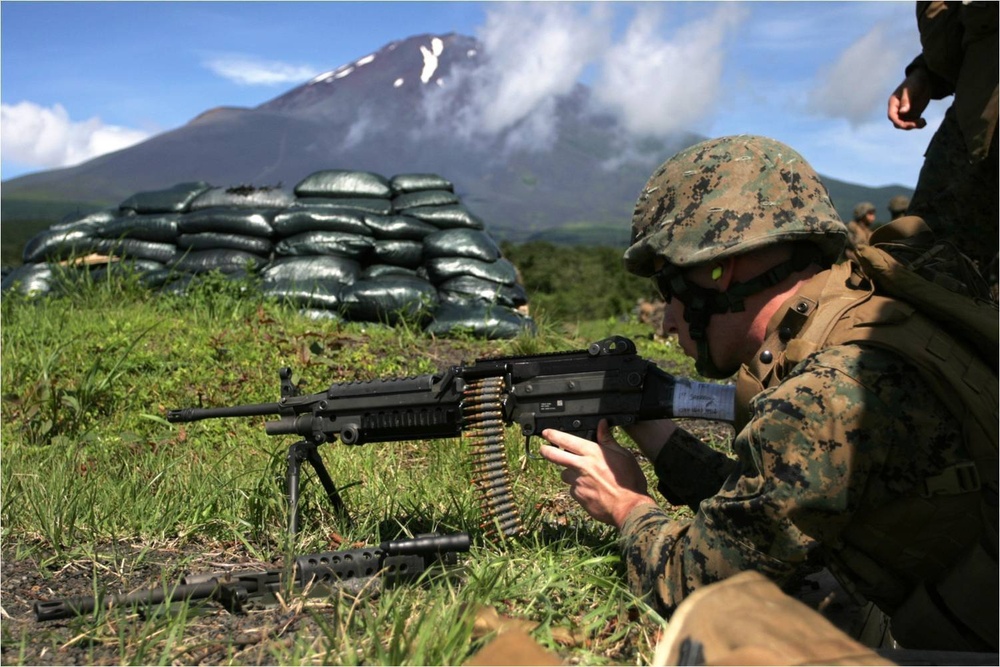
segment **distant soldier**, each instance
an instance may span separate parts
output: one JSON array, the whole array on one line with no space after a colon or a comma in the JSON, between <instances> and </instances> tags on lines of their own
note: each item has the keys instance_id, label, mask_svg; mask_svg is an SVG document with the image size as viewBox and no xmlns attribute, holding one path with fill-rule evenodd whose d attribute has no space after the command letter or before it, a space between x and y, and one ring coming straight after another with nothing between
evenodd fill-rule
<instances>
[{"instance_id":1,"label":"distant soldier","mask_svg":"<svg viewBox=\"0 0 1000 667\"><path fill-rule=\"evenodd\" d=\"M909 206L910 201L908 197L902 195L898 195L891 198L887 207L890 214L890 220L894 220L905 215Z\"/></svg>"},{"instance_id":2,"label":"distant soldier","mask_svg":"<svg viewBox=\"0 0 1000 667\"><path fill-rule=\"evenodd\" d=\"M887 115L894 126L905 131L926 127L926 120L921 116L931 100L954 95L954 100L929 145L908 213L924 218L939 236L950 239L985 272L996 254L1000 240L998 232L998 157L996 128L998 117L998 2L917 2L917 23L923 51L905 69L906 76L889 98Z\"/></svg>"},{"instance_id":3,"label":"distant soldier","mask_svg":"<svg viewBox=\"0 0 1000 667\"><path fill-rule=\"evenodd\" d=\"M850 248L855 248L867 244L873 230L876 217L876 207L870 202L860 202L855 207L853 213L853 219L847 223L848 240Z\"/></svg>"}]
</instances>

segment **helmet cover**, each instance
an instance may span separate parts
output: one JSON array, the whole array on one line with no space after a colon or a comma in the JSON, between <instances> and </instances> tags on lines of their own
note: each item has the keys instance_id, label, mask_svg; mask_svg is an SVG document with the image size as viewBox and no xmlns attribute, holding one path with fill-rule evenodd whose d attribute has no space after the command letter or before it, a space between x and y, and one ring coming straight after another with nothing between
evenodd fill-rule
<instances>
[{"instance_id":1,"label":"helmet cover","mask_svg":"<svg viewBox=\"0 0 1000 667\"><path fill-rule=\"evenodd\" d=\"M775 140L760 136L740 135L709 140L685 149L663 163L652 176L637 200L632 222L631 243L624 256L625 269L640 276L653 276L657 257L678 270L748 252L754 249L785 242L808 241L815 243L831 263L839 259L846 244L847 232L819 176L798 152Z\"/></svg>"}]
</instances>

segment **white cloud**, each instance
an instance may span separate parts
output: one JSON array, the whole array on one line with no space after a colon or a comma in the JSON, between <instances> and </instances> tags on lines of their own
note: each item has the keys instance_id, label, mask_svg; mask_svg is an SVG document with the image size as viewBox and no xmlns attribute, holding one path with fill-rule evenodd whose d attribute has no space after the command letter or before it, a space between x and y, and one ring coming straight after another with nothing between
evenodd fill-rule
<instances>
[{"instance_id":1,"label":"white cloud","mask_svg":"<svg viewBox=\"0 0 1000 667\"><path fill-rule=\"evenodd\" d=\"M311 79L319 73L319 69L304 65L295 65L278 61L270 61L243 54L225 54L209 58L203 63L206 68L219 76L242 86L271 86L294 83L301 83Z\"/></svg>"},{"instance_id":2,"label":"white cloud","mask_svg":"<svg viewBox=\"0 0 1000 667\"><path fill-rule=\"evenodd\" d=\"M97 156L129 147L147 139L152 133L140 130L105 124L97 116L81 122L72 120L64 107L59 104L46 108L31 102L24 101L14 105L0 104L0 159L39 168L55 168L75 165Z\"/></svg>"},{"instance_id":3,"label":"white cloud","mask_svg":"<svg viewBox=\"0 0 1000 667\"><path fill-rule=\"evenodd\" d=\"M571 93L586 66L600 55L609 41L611 28L610 13L603 5L580 6L568 3L488 3L486 22L476 31L486 56L475 69L464 70L454 69L445 89L428 91L424 112L431 123L450 107L452 97L462 91L468 93L467 104L458 111L457 134L467 139L491 138L507 132L507 147L513 149L542 148L551 144L555 137L554 98Z\"/></svg>"},{"instance_id":4,"label":"white cloud","mask_svg":"<svg viewBox=\"0 0 1000 667\"><path fill-rule=\"evenodd\" d=\"M677 30L672 41L661 38L661 7L657 5L642 5L632 21L622 41L610 48L604 56L599 77L594 86L594 96L597 104L618 115L627 129L634 133L661 136L684 130L692 130L704 125L718 103L727 36L736 29L746 16L745 10L734 4L724 3L709 16Z\"/></svg>"},{"instance_id":5,"label":"white cloud","mask_svg":"<svg viewBox=\"0 0 1000 667\"><path fill-rule=\"evenodd\" d=\"M876 115L884 115L887 100L891 92L902 78L904 62L908 55L892 47L895 30L882 23L874 27L845 50L836 61L818 73L813 87L808 93L807 110L820 116L846 119L853 127L871 119Z\"/></svg>"}]
</instances>

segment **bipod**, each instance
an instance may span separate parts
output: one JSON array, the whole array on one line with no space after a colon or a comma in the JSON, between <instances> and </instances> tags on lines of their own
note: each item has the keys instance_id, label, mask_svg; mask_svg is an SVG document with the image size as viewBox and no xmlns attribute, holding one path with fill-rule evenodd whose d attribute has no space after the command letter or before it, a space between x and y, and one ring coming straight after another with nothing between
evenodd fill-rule
<instances>
[{"instance_id":1,"label":"bipod","mask_svg":"<svg viewBox=\"0 0 1000 667\"><path fill-rule=\"evenodd\" d=\"M289 535L294 538L298 531L299 525L298 505L299 501L299 484L301 464L304 460L313 467L332 505L335 512L339 515L350 525L351 520L344 503L317 450L319 443L308 439L304 439L290 446L287 457L288 466L286 476L287 495L289 507Z\"/></svg>"}]
</instances>

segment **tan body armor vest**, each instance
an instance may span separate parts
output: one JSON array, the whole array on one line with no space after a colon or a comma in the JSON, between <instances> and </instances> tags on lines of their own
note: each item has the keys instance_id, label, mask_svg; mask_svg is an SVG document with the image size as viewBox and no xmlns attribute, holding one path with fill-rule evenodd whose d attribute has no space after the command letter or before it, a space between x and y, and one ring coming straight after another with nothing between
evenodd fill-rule
<instances>
[{"instance_id":1,"label":"tan body armor vest","mask_svg":"<svg viewBox=\"0 0 1000 667\"><path fill-rule=\"evenodd\" d=\"M839 264L809 280L771 320L763 347L751 363L742 368L737 378L737 431L748 423L750 399L765 389L778 385L799 362L822 348L848 344L864 344L891 351L912 364L962 425L968 459L924 480L923 487L902 505L896 502L891 522L884 517L856 516L843 535L843 545L825 545L828 566L846 589L876 600L892 618L892 635L904 647L949 650L997 651L999 581L997 551L998 406L1000 399L996 374L969 346L952 336L906 302L876 294L871 283L854 264ZM897 545L898 563L905 562L912 573L915 559L936 575L916 586L901 580L891 559L875 562L868 554L894 552L886 545ZM940 527L940 540L928 533L928 526Z\"/></svg>"}]
</instances>

